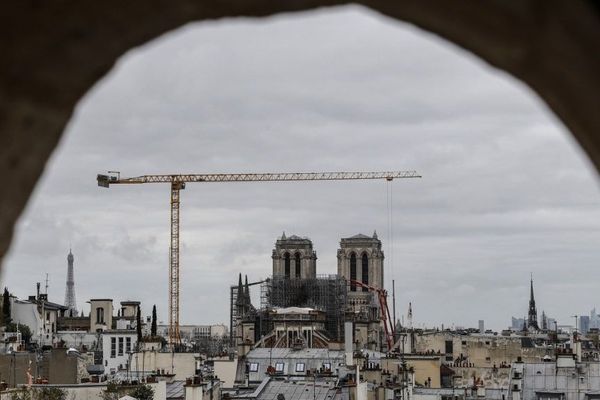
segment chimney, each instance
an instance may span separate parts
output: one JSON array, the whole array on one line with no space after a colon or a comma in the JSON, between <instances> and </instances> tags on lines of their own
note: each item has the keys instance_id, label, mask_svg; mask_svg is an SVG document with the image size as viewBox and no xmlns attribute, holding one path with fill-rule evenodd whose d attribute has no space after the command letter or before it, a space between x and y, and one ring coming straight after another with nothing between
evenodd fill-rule
<instances>
[{"instance_id":1,"label":"chimney","mask_svg":"<svg viewBox=\"0 0 600 400\"><path fill-rule=\"evenodd\" d=\"M344 340L345 347L344 345L345 351L345 362L347 366L354 365L353 356L353 333L354 329L352 321L346 321L344 324L344 334L345 342Z\"/></svg>"}]
</instances>

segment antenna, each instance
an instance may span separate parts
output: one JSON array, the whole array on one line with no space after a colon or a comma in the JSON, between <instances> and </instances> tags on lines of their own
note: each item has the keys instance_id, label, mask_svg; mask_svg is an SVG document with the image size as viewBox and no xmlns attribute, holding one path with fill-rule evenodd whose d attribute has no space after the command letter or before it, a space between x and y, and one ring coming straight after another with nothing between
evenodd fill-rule
<instances>
[{"instance_id":1,"label":"antenna","mask_svg":"<svg viewBox=\"0 0 600 400\"><path fill-rule=\"evenodd\" d=\"M50 274L46 273L45 286L45 292L46 296L48 295L49 279L49 275Z\"/></svg>"}]
</instances>

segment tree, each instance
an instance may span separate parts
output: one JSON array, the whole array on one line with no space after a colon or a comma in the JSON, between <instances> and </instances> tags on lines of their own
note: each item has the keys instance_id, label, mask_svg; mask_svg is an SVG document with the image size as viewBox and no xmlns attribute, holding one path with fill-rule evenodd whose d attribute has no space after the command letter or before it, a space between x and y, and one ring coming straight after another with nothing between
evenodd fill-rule
<instances>
[{"instance_id":1,"label":"tree","mask_svg":"<svg viewBox=\"0 0 600 400\"><path fill-rule=\"evenodd\" d=\"M30 339L31 339L32 335L31 329L26 325L22 324L18 324L18 329L21 334L22 339L26 344L29 343ZM6 332L17 332L17 324L12 322L7 324L6 325Z\"/></svg>"},{"instance_id":2,"label":"tree","mask_svg":"<svg viewBox=\"0 0 600 400\"><path fill-rule=\"evenodd\" d=\"M7 287L5 287L3 295L2 310L3 324L8 324L12 321L11 316L11 310L10 295L8 290Z\"/></svg>"},{"instance_id":3,"label":"tree","mask_svg":"<svg viewBox=\"0 0 600 400\"><path fill-rule=\"evenodd\" d=\"M10 399L13 400L66 400L68 395L67 391L56 387L49 387L45 388L24 388L20 390L12 392Z\"/></svg>"},{"instance_id":4,"label":"tree","mask_svg":"<svg viewBox=\"0 0 600 400\"><path fill-rule=\"evenodd\" d=\"M100 396L103 400L117 400L123 396L128 395L135 398L139 400L153 400L154 396L154 391L151 386L143 384L132 387L128 385L121 385L113 382L109 382L105 390L103 390Z\"/></svg>"},{"instance_id":5,"label":"tree","mask_svg":"<svg viewBox=\"0 0 600 400\"><path fill-rule=\"evenodd\" d=\"M140 400L153 400L154 394L154 390L148 385L139 385L132 393L131 391L131 396L136 398Z\"/></svg>"},{"instance_id":6,"label":"tree","mask_svg":"<svg viewBox=\"0 0 600 400\"><path fill-rule=\"evenodd\" d=\"M137 339L138 343L142 341L142 329L141 314L141 310L139 305L138 304L137 309L136 325L137 335Z\"/></svg>"},{"instance_id":7,"label":"tree","mask_svg":"<svg viewBox=\"0 0 600 400\"><path fill-rule=\"evenodd\" d=\"M156 305L153 306L152 316L151 331L151 335L152 337L156 337L157 335L157 318Z\"/></svg>"}]
</instances>

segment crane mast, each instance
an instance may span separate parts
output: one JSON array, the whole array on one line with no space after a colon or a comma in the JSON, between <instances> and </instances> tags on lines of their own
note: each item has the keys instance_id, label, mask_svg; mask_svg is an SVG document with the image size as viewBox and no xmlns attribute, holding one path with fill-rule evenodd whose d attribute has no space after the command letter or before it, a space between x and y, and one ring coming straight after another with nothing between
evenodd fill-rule
<instances>
[{"instance_id":1,"label":"crane mast","mask_svg":"<svg viewBox=\"0 0 600 400\"><path fill-rule=\"evenodd\" d=\"M232 182L320 181L345 180L384 179L390 181L397 178L420 178L421 176L415 171L352 172L315 172L293 173L286 172L282 173L244 173L222 174L176 174L144 175L135 177L121 178L120 173L116 171L109 171L108 174L97 174L98 186L107 188L111 185L120 184L170 183L171 188L171 222L169 264L169 345L178 346L181 342L179 326L179 311L180 307L179 294L179 259L180 191L185 188L185 184L190 182L205 183Z\"/></svg>"}]
</instances>

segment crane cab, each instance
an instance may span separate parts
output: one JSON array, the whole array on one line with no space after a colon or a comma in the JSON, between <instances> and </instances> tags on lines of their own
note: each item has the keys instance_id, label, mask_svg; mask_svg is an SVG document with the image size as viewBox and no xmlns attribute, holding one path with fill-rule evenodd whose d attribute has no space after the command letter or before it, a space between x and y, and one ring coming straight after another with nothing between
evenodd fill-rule
<instances>
[{"instance_id":1,"label":"crane cab","mask_svg":"<svg viewBox=\"0 0 600 400\"><path fill-rule=\"evenodd\" d=\"M97 177L98 186L108 188L110 184L110 183L114 183L118 181L118 177L116 176L110 175L98 174Z\"/></svg>"}]
</instances>

